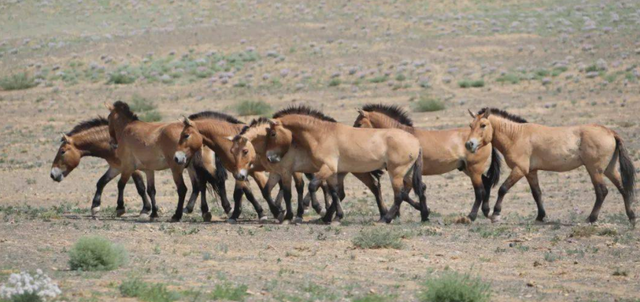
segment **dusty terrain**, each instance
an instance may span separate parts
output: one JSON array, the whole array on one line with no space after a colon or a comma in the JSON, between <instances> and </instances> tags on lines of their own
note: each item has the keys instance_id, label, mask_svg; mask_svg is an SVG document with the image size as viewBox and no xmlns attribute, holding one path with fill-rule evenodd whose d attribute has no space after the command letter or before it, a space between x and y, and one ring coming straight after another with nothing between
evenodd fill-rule
<instances>
[{"instance_id":1,"label":"dusty terrain","mask_svg":"<svg viewBox=\"0 0 640 302\"><path fill-rule=\"evenodd\" d=\"M635 301L640 299L640 231L630 229L623 210L622 197L611 187L593 236L579 236L596 195L584 168L567 173L540 173L541 182L549 223L534 224L535 208L527 183L522 181L507 195L503 208L504 223L494 226L484 216L469 226L451 223L470 209L474 195L468 178L460 172L425 178L429 204L434 213L431 223L419 224L419 214L405 206L401 220L390 225L373 225L377 217L374 199L354 177L347 178L346 218L341 226L257 224L246 202L241 224L230 225L221 220L204 224L196 213L177 223L169 223L167 213L156 223L135 222L140 200L131 184L126 191L127 213L124 218L113 218L116 193L115 181L105 188L101 221L90 220L88 211L98 177L107 169L104 161L88 158L61 184L49 179L50 166L62 134L84 119L108 114L102 103L142 97L155 103L163 121L173 121L184 115L208 109L236 114L235 105L246 100L262 100L276 110L291 104L307 103L345 123L352 124L359 106L372 102L397 104L411 111L418 99L432 98L444 102L445 110L425 113L410 112L416 126L435 129L467 126L470 119L466 111L489 106L504 108L533 122L554 125L598 123L611 127L625 138L636 166L640 168L640 83L640 4L636 1L467 1L298 1L134 1L11 1L0 1L0 78L21 72L37 77L38 86L26 90L0 91L0 284L14 271L42 269L61 285L64 301L109 301L122 298L116 287L129 276L138 275L146 281L166 283L174 290L207 290L223 282L248 285L248 301L348 301L373 293L382 300L415 301L424 281L447 269L477 275L492 285L494 301ZM69 271L67 251L80 236L98 234L124 245L131 257L128 265L112 272L86 273ZM351 242L363 228L389 228L406 233L402 249L357 249ZM158 172L158 203L168 211L174 208L177 197L169 172ZM484 79L483 87L461 88L460 81ZM390 190L387 176L383 178L385 200L390 204ZM113 75L122 75L133 83L114 84ZM222 212L216 199L212 204L218 216Z\"/></svg>"}]
</instances>

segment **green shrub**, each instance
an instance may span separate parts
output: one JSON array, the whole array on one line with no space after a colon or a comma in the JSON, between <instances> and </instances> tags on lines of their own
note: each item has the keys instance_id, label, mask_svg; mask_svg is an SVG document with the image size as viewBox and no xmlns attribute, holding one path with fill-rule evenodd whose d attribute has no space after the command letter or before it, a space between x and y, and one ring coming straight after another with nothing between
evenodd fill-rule
<instances>
[{"instance_id":1,"label":"green shrub","mask_svg":"<svg viewBox=\"0 0 640 302\"><path fill-rule=\"evenodd\" d=\"M136 78L134 76L127 73L123 71L118 72L118 71L109 74L109 78L107 82L107 84L130 84L134 82L135 82Z\"/></svg>"},{"instance_id":2,"label":"green shrub","mask_svg":"<svg viewBox=\"0 0 640 302\"><path fill-rule=\"evenodd\" d=\"M568 68L564 66L557 66L559 67L554 67L551 73L552 76L555 77L559 76L559 75L568 70Z\"/></svg>"},{"instance_id":3,"label":"green shrub","mask_svg":"<svg viewBox=\"0 0 640 302\"><path fill-rule=\"evenodd\" d=\"M352 300L352 302L383 302L396 300L398 299L393 299L396 297L392 297L388 296L370 293L368 294L363 296L357 297Z\"/></svg>"},{"instance_id":4,"label":"green shrub","mask_svg":"<svg viewBox=\"0 0 640 302\"><path fill-rule=\"evenodd\" d=\"M138 95L134 95L129 103L130 107L134 112L138 113L139 117L142 121L149 122L156 122L162 120L162 115L157 111L157 107L155 103L149 100Z\"/></svg>"},{"instance_id":5,"label":"green shrub","mask_svg":"<svg viewBox=\"0 0 640 302\"><path fill-rule=\"evenodd\" d=\"M388 80L388 76L384 75L382 75L373 78L369 80L371 83L379 83L386 82Z\"/></svg>"},{"instance_id":6,"label":"green shrub","mask_svg":"<svg viewBox=\"0 0 640 302\"><path fill-rule=\"evenodd\" d=\"M506 74L501 76L496 79L497 82L504 83L517 84L519 83L521 79L519 78L521 77L516 74L512 74L510 73L511 74Z\"/></svg>"},{"instance_id":7,"label":"green shrub","mask_svg":"<svg viewBox=\"0 0 640 302\"><path fill-rule=\"evenodd\" d=\"M491 288L490 284L483 282L480 278L471 276L468 274L460 274L453 272L447 272L439 277L428 280L424 283L424 290L419 296L419 300L423 302L481 302L490 301L491 295Z\"/></svg>"},{"instance_id":8,"label":"green shrub","mask_svg":"<svg viewBox=\"0 0 640 302\"><path fill-rule=\"evenodd\" d=\"M352 239L352 243L357 247L365 249L374 249L387 248L400 249L403 245L401 241L402 237L402 234L393 230L385 228L373 228L361 230L359 234Z\"/></svg>"},{"instance_id":9,"label":"green shrub","mask_svg":"<svg viewBox=\"0 0 640 302\"><path fill-rule=\"evenodd\" d=\"M0 301L13 302L42 302L43 300L38 294L34 292L30 293L25 292L25 293L17 295L13 295L10 299L1 299Z\"/></svg>"},{"instance_id":10,"label":"green shrub","mask_svg":"<svg viewBox=\"0 0 640 302\"><path fill-rule=\"evenodd\" d=\"M158 111L154 110L152 111L148 111L143 113L139 115L139 117L142 121L149 122L157 122L162 120L162 116Z\"/></svg>"},{"instance_id":11,"label":"green shrub","mask_svg":"<svg viewBox=\"0 0 640 302\"><path fill-rule=\"evenodd\" d=\"M166 285L160 283L154 284L144 282L137 278L131 278L122 282L118 289L123 297L130 297L137 298L140 300L150 302L172 302L178 300L180 297L179 293L167 289Z\"/></svg>"},{"instance_id":12,"label":"green shrub","mask_svg":"<svg viewBox=\"0 0 640 302\"><path fill-rule=\"evenodd\" d=\"M226 282L222 284L216 284L214 289L210 296L214 300L242 301L244 301L245 297L248 295L247 292L248 287L245 285L240 285L236 286L230 282Z\"/></svg>"},{"instance_id":13,"label":"green shrub","mask_svg":"<svg viewBox=\"0 0 640 302\"><path fill-rule=\"evenodd\" d=\"M31 88L37 86L37 84L34 77L30 77L25 71L21 73L13 74L14 75L3 77L5 78L0 79L0 86L3 90L7 91L14 90L22 90Z\"/></svg>"},{"instance_id":14,"label":"green shrub","mask_svg":"<svg viewBox=\"0 0 640 302\"><path fill-rule=\"evenodd\" d=\"M260 115L264 116L269 114L271 111L271 106L263 101L259 101L245 100L238 103L236 107L236 111L240 116L255 115Z\"/></svg>"},{"instance_id":15,"label":"green shrub","mask_svg":"<svg viewBox=\"0 0 640 302\"><path fill-rule=\"evenodd\" d=\"M332 78L334 79L331 79L328 85L329 87L333 87L338 86L343 82L341 80L337 78Z\"/></svg>"},{"instance_id":16,"label":"green shrub","mask_svg":"<svg viewBox=\"0 0 640 302\"><path fill-rule=\"evenodd\" d=\"M402 74L398 74L395 79L397 80L395 81L400 81L398 82L404 81L406 80L406 76Z\"/></svg>"},{"instance_id":17,"label":"green shrub","mask_svg":"<svg viewBox=\"0 0 640 302\"><path fill-rule=\"evenodd\" d=\"M462 88L471 88L469 87L477 88L484 87L485 84L483 79L478 79L480 80L463 80L458 82L459 87Z\"/></svg>"},{"instance_id":18,"label":"green shrub","mask_svg":"<svg viewBox=\"0 0 640 302\"><path fill-rule=\"evenodd\" d=\"M90 236L86 237L81 237L74 245L69 252L69 265L72 270L93 271L114 270L127 262L127 254L125 249L121 245L115 244L102 237L96 236Z\"/></svg>"},{"instance_id":19,"label":"green shrub","mask_svg":"<svg viewBox=\"0 0 640 302\"><path fill-rule=\"evenodd\" d=\"M428 97L424 96L423 96L415 103L414 107L414 111L419 112L431 112L443 110L445 109L445 104L441 100Z\"/></svg>"}]
</instances>

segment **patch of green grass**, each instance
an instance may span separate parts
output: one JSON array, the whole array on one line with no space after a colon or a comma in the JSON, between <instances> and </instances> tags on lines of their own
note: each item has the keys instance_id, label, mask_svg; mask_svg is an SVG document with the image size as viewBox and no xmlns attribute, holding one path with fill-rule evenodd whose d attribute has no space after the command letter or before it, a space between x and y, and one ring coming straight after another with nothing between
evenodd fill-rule
<instances>
[{"instance_id":1,"label":"patch of green grass","mask_svg":"<svg viewBox=\"0 0 640 302\"><path fill-rule=\"evenodd\" d=\"M130 84L136 81L136 77L123 71L116 71L109 74L109 78L108 79L107 84Z\"/></svg>"},{"instance_id":2,"label":"patch of green grass","mask_svg":"<svg viewBox=\"0 0 640 302\"><path fill-rule=\"evenodd\" d=\"M483 79L473 80L465 80L467 79L460 81L459 80L458 84L460 88L472 88L470 87L477 88L484 87L485 85L485 83Z\"/></svg>"},{"instance_id":3,"label":"patch of green grass","mask_svg":"<svg viewBox=\"0 0 640 302\"><path fill-rule=\"evenodd\" d=\"M247 292L248 286L243 284L241 285L235 285L229 282L226 282L222 284L217 284L212 292L211 291L210 297L214 300L240 301L244 301L245 297L248 295Z\"/></svg>"},{"instance_id":4,"label":"patch of green grass","mask_svg":"<svg viewBox=\"0 0 640 302\"><path fill-rule=\"evenodd\" d=\"M14 75L3 77L0 81L0 86L3 90L7 91L14 90L22 90L31 88L37 86L37 84L34 77L29 76L25 71L21 73L13 74Z\"/></svg>"},{"instance_id":5,"label":"patch of green grass","mask_svg":"<svg viewBox=\"0 0 640 302\"><path fill-rule=\"evenodd\" d=\"M267 116L271 111L271 106L264 101L244 100L237 104L235 108L237 113L241 116L254 115Z\"/></svg>"},{"instance_id":6,"label":"patch of green grass","mask_svg":"<svg viewBox=\"0 0 640 302\"><path fill-rule=\"evenodd\" d=\"M131 278L122 282L119 288L120 294L125 297L130 297L137 298L142 301L151 302L172 302L180 299L180 294L174 291L167 289L166 285L159 283L153 284L145 282L137 278Z\"/></svg>"},{"instance_id":7,"label":"patch of green grass","mask_svg":"<svg viewBox=\"0 0 640 302\"><path fill-rule=\"evenodd\" d=\"M129 103L130 109L134 111L135 112L140 112L149 111L157 109L157 107L154 102L151 101L145 98L140 96L141 95L134 94L131 99L131 102Z\"/></svg>"},{"instance_id":8,"label":"patch of green grass","mask_svg":"<svg viewBox=\"0 0 640 302\"><path fill-rule=\"evenodd\" d=\"M42 302L43 300L37 293L33 292L31 293L23 293L18 295L14 295L9 299L0 299L0 301L5 302Z\"/></svg>"},{"instance_id":9,"label":"patch of green grass","mask_svg":"<svg viewBox=\"0 0 640 302\"><path fill-rule=\"evenodd\" d=\"M328 85L330 87L340 86L339 85L343 82L338 78L335 78L331 79Z\"/></svg>"},{"instance_id":10,"label":"patch of green grass","mask_svg":"<svg viewBox=\"0 0 640 302\"><path fill-rule=\"evenodd\" d=\"M403 74L398 74L395 79L397 81L401 82L406 80L408 78Z\"/></svg>"},{"instance_id":11,"label":"patch of green grass","mask_svg":"<svg viewBox=\"0 0 640 302\"><path fill-rule=\"evenodd\" d=\"M585 72L589 73L590 72L596 72L600 70L595 64L588 66L585 70Z\"/></svg>"},{"instance_id":12,"label":"patch of green grass","mask_svg":"<svg viewBox=\"0 0 640 302\"><path fill-rule=\"evenodd\" d=\"M127 253L123 246L113 243L105 238L97 236L86 236L79 239L74 245L69 252L69 263L71 270L94 271L101 271L114 270L127 262Z\"/></svg>"},{"instance_id":13,"label":"patch of green grass","mask_svg":"<svg viewBox=\"0 0 640 302\"><path fill-rule=\"evenodd\" d=\"M496 81L500 83L504 83L517 84L519 83L521 79L519 75L511 73L508 73L497 78Z\"/></svg>"},{"instance_id":14,"label":"patch of green grass","mask_svg":"<svg viewBox=\"0 0 640 302\"><path fill-rule=\"evenodd\" d=\"M421 96L419 100L415 103L414 107L414 111L419 112L429 112L440 111L445 109L445 105L444 102L439 99L433 98L426 96Z\"/></svg>"},{"instance_id":15,"label":"patch of green grass","mask_svg":"<svg viewBox=\"0 0 640 302\"><path fill-rule=\"evenodd\" d=\"M386 82L388 80L388 76L384 75L380 75L373 78L369 79L369 82L374 83L379 83Z\"/></svg>"},{"instance_id":16,"label":"patch of green grass","mask_svg":"<svg viewBox=\"0 0 640 302\"><path fill-rule=\"evenodd\" d=\"M382 295L371 293L363 296L357 297L351 300L353 302L378 302L395 301L396 299L395 298L397 297L386 296L388 295Z\"/></svg>"},{"instance_id":17,"label":"patch of green grass","mask_svg":"<svg viewBox=\"0 0 640 302\"><path fill-rule=\"evenodd\" d=\"M424 289L419 296L419 300L423 302L485 302L490 301L492 292L490 284L483 281L478 277L475 277L468 274L461 274L453 272L447 272L439 277L427 280L424 284Z\"/></svg>"},{"instance_id":18,"label":"patch of green grass","mask_svg":"<svg viewBox=\"0 0 640 302\"><path fill-rule=\"evenodd\" d=\"M565 72L569 69L568 68L564 66L557 66L559 67L554 67L551 73L552 76L555 77L556 77Z\"/></svg>"},{"instance_id":19,"label":"patch of green grass","mask_svg":"<svg viewBox=\"0 0 640 302\"><path fill-rule=\"evenodd\" d=\"M504 226L491 226L493 225L486 226L482 225L478 225L469 229L470 232L477 233L483 238L497 238L510 231L510 229Z\"/></svg>"},{"instance_id":20,"label":"patch of green grass","mask_svg":"<svg viewBox=\"0 0 640 302\"><path fill-rule=\"evenodd\" d=\"M551 263L552 262L554 262L560 260L561 258L560 256L556 254L551 252L546 252L544 256L544 260Z\"/></svg>"},{"instance_id":21,"label":"patch of green grass","mask_svg":"<svg viewBox=\"0 0 640 302\"><path fill-rule=\"evenodd\" d=\"M158 111L155 110L151 111L145 112L139 115L139 117L142 121L149 122L157 122L162 120L162 116Z\"/></svg>"},{"instance_id":22,"label":"patch of green grass","mask_svg":"<svg viewBox=\"0 0 640 302\"><path fill-rule=\"evenodd\" d=\"M359 234L355 237L352 240L353 245L359 248L368 249L379 249L384 248L401 249L403 246L401 240L403 236L400 232L395 231L391 229L383 228L371 228L361 230Z\"/></svg>"},{"instance_id":23,"label":"patch of green grass","mask_svg":"<svg viewBox=\"0 0 640 302\"><path fill-rule=\"evenodd\" d=\"M617 236L618 234L617 230L612 228L599 228L594 225L589 225L587 226L577 226L572 229L570 236L578 238L586 238L590 237L594 235L605 236Z\"/></svg>"}]
</instances>

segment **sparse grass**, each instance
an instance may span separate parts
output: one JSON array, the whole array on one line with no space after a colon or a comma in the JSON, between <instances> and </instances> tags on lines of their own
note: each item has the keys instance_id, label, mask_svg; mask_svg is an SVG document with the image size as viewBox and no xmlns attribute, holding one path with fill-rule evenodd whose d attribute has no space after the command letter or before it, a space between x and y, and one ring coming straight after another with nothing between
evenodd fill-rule
<instances>
[{"instance_id":1,"label":"sparse grass","mask_svg":"<svg viewBox=\"0 0 640 302\"><path fill-rule=\"evenodd\" d=\"M470 80L464 79L466 80L459 81L458 84L460 88L477 88L484 87L485 85L485 83L483 79L474 80Z\"/></svg>"},{"instance_id":2,"label":"sparse grass","mask_svg":"<svg viewBox=\"0 0 640 302\"><path fill-rule=\"evenodd\" d=\"M508 73L497 78L496 81L500 83L507 83L514 84L518 84L520 81L521 80L519 75L511 73Z\"/></svg>"},{"instance_id":3,"label":"sparse grass","mask_svg":"<svg viewBox=\"0 0 640 302\"><path fill-rule=\"evenodd\" d=\"M72 270L93 271L101 271L114 270L127 262L127 253L123 246L113 243L105 238L97 236L90 236L86 237L81 237L74 245L69 252L69 265Z\"/></svg>"},{"instance_id":4,"label":"sparse grass","mask_svg":"<svg viewBox=\"0 0 640 302\"><path fill-rule=\"evenodd\" d=\"M109 74L109 78L108 79L107 84L130 84L134 82L135 82L136 78L134 76L127 73L123 71L116 71L114 72Z\"/></svg>"},{"instance_id":5,"label":"sparse grass","mask_svg":"<svg viewBox=\"0 0 640 302\"><path fill-rule=\"evenodd\" d=\"M30 293L26 292L18 295L14 295L9 299L0 299L1 302L40 302L44 301L36 292L32 292Z\"/></svg>"},{"instance_id":6,"label":"sparse grass","mask_svg":"<svg viewBox=\"0 0 640 302\"><path fill-rule=\"evenodd\" d=\"M216 284L216 285L210 296L214 300L240 301L244 301L245 297L248 295L247 292L248 287L244 284L240 285L235 285L229 282L225 282L221 284Z\"/></svg>"},{"instance_id":7,"label":"sparse grass","mask_svg":"<svg viewBox=\"0 0 640 302\"><path fill-rule=\"evenodd\" d=\"M0 86L3 90L7 91L14 90L22 90L31 88L37 86L37 84L34 77L29 76L25 71L21 73L17 73L10 76L6 76L0 79Z\"/></svg>"},{"instance_id":8,"label":"sparse grass","mask_svg":"<svg viewBox=\"0 0 640 302\"><path fill-rule=\"evenodd\" d=\"M130 107L134 112L139 113L139 117L142 121L149 122L156 122L162 120L162 115L156 110L157 108L156 104L152 101L142 97L136 94L132 98L129 104Z\"/></svg>"},{"instance_id":9,"label":"sparse grass","mask_svg":"<svg viewBox=\"0 0 640 302\"><path fill-rule=\"evenodd\" d=\"M374 83L379 83L386 82L388 80L388 76L384 75L380 75L370 79L369 82Z\"/></svg>"},{"instance_id":10,"label":"sparse grass","mask_svg":"<svg viewBox=\"0 0 640 302\"><path fill-rule=\"evenodd\" d=\"M468 274L461 274L453 272L447 272L437 278L428 279L424 284L424 290L419 296L419 300L423 302L483 302L490 301L492 292L490 284L483 281L478 277L475 277Z\"/></svg>"},{"instance_id":11,"label":"sparse grass","mask_svg":"<svg viewBox=\"0 0 640 302\"><path fill-rule=\"evenodd\" d=\"M331 79L328 85L330 87L340 86L339 85L343 82L338 78L335 78Z\"/></svg>"},{"instance_id":12,"label":"sparse grass","mask_svg":"<svg viewBox=\"0 0 640 302\"><path fill-rule=\"evenodd\" d=\"M562 258L558 255L552 252L546 252L544 256L544 260L551 263L557 261L561 259Z\"/></svg>"},{"instance_id":13,"label":"sparse grass","mask_svg":"<svg viewBox=\"0 0 640 302\"><path fill-rule=\"evenodd\" d=\"M265 102L260 100L255 101L253 100L244 100L237 104L235 108L237 113L241 116L256 115L264 116L268 115L271 111L271 106Z\"/></svg>"},{"instance_id":14,"label":"sparse grass","mask_svg":"<svg viewBox=\"0 0 640 302\"><path fill-rule=\"evenodd\" d=\"M617 230L612 228L604 227L606 228L599 228L594 225L589 225L587 226L577 226L572 229L570 236L578 238L586 238L590 237L594 235L605 236L617 236L618 234Z\"/></svg>"},{"instance_id":15,"label":"sparse grass","mask_svg":"<svg viewBox=\"0 0 640 302\"><path fill-rule=\"evenodd\" d=\"M402 234L396 231L390 229L382 228L372 228L361 230L359 234L351 240L355 247L366 249L379 249L384 248L401 249L403 246L401 240L403 236Z\"/></svg>"},{"instance_id":16,"label":"sparse grass","mask_svg":"<svg viewBox=\"0 0 640 302\"><path fill-rule=\"evenodd\" d=\"M130 297L137 298L142 301L151 302L172 302L177 300L180 298L180 294L174 291L167 289L166 285L159 283L155 284L147 283L137 278L129 278L121 283L119 287L120 294L125 297Z\"/></svg>"},{"instance_id":17,"label":"sparse grass","mask_svg":"<svg viewBox=\"0 0 640 302\"><path fill-rule=\"evenodd\" d=\"M444 102L439 99L433 98L426 96L421 96L419 100L415 103L414 107L414 111L419 112L431 112L443 110L445 109L445 105Z\"/></svg>"},{"instance_id":18,"label":"sparse grass","mask_svg":"<svg viewBox=\"0 0 640 302\"><path fill-rule=\"evenodd\" d=\"M392 301L397 300L392 297L386 295L382 295L371 293L368 294L360 297L357 297L351 300L353 302L381 302Z\"/></svg>"},{"instance_id":19,"label":"sparse grass","mask_svg":"<svg viewBox=\"0 0 640 302\"><path fill-rule=\"evenodd\" d=\"M139 115L139 117L142 121L149 122L157 122L162 120L162 116L158 111L155 110L151 111L145 112Z\"/></svg>"}]
</instances>

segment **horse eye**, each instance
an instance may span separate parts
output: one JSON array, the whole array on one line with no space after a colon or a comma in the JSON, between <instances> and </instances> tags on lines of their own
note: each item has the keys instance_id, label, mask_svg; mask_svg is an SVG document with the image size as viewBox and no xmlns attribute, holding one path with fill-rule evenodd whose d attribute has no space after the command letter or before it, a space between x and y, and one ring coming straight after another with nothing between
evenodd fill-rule
<instances>
[{"instance_id":1,"label":"horse eye","mask_svg":"<svg viewBox=\"0 0 640 302\"><path fill-rule=\"evenodd\" d=\"M243 149L242 151L244 155L248 154L249 150L247 149Z\"/></svg>"},{"instance_id":2,"label":"horse eye","mask_svg":"<svg viewBox=\"0 0 640 302\"><path fill-rule=\"evenodd\" d=\"M480 127L484 129L486 126L485 124L482 124Z\"/></svg>"},{"instance_id":3,"label":"horse eye","mask_svg":"<svg viewBox=\"0 0 640 302\"><path fill-rule=\"evenodd\" d=\"M271 132L270 135L271 137L275 137L276 135L276 133L275 132Z\"/></svg>"},{"instance_id":4,"label":"horse eye","mask_svg":"<svg viewBox=\"0 0 640 302\"><path fill-rule=\"evenodd\" d=\"M61 153L61 155L63 155L67 152L63 150L62 150Z\"/></svg>"},{"instance_id":5,"label":"horse eye","mask_svg":"<svg viewBox=\"0 0 640 302\"><path fill-rule=\"evenodd\" d=\"M187 139L191 136L189 134L185 134L184 137L184 139Z\"/></svg>"}]
</instances>

